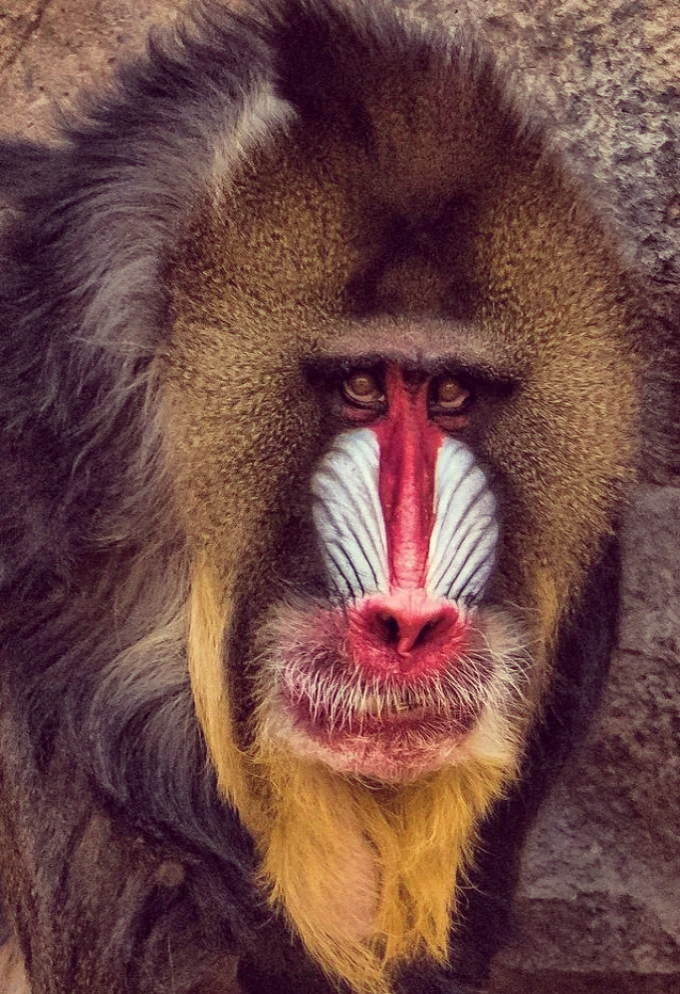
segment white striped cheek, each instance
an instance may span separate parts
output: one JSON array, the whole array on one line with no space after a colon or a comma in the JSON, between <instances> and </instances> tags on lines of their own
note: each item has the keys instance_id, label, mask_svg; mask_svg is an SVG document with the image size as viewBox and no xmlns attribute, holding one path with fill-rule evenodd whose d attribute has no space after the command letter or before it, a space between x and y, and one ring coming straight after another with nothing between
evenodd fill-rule
<instances>
[{"instance_id":1,"label":"white striped cheek","mask_svg":"<svg viewBox=\"0 0 680 994\"><path fill-rule=\"evenodd\" d=\"M379 467L380 453L378 441L374 433L368 428L348 431L338 436L329 451L321 461L312 479L313 517L329 578L336 592L344 598L354 599L388 589L387 540L379 494Z\"/></svg>"},{"instance_id":2,"label":"white striped cheek","mask_svg":"<svg viewBox=\"0 0 680 994\"><path fill-rule=\"evenodd\" d=\"M471 450L459 440L446 437L439 452L436 469L434 506L435 522L430 538L427 577L427 591L430 596L443 598L464 604L472 604L478 599L494 567L499 535L496 501L489 487L485 474L477 464Z\"/></svg>"}]
</instances>

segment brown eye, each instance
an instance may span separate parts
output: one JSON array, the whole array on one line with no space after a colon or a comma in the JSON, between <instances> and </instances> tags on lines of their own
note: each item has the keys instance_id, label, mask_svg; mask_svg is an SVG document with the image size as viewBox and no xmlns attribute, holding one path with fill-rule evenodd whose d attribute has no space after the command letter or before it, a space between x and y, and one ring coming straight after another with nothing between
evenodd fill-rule
<instances>
[{"instance_id":1,"label":"brown eye","mask_svg":"<svg viewBox=\"0 0 680 994\"><path fill-rule=\"evenodd\" d=\"M350 375L342 384L342 389L345 399L351 403L363 406L375 405L384 399L383 392L376 377L371 372L359 371Z\"/></svg>"},{"instance_id":2,"label":"brown eye","mask_svg":"<svg viewBox=\"0 0 680 994\"><path fill-rule=\"evenodd\" d=\"M433 398L434 406L443 413L455 413L462 412L468 405L472 395L470 390L465 387L456 379L452 377L443 377L436 385Z\"/></svg>"}]
</instances>

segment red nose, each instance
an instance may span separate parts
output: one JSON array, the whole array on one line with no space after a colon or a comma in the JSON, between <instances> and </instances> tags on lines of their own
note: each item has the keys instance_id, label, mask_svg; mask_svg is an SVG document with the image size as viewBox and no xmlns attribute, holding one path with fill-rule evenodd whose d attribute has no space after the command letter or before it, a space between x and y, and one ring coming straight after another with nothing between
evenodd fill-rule
<instances>
[{"instance_id":1,"label":"red nose","mask_svg":"<svg viewBox=\"0 0 680 994\"><path fill-rule=\"evenodd\" d=\"M465 644L468 625L466 620L451 603L429 598L424 590L405 590L401 589L385 596L379 595L367 598L355 606L349 613L348 639L351 655L355 664L375 675L384 675L400 673L412 676L441 669L459 656Z\"/></svg>"}]
</instances>

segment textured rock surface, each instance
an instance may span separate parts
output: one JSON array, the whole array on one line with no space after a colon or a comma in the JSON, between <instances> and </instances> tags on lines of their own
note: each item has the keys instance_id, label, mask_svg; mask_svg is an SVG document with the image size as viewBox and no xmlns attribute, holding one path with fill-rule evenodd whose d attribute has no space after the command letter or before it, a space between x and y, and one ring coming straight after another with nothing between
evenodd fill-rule
<instances>
[{"instance_id":1,"label":"textured rock surface","mask_svg":"<svg viewBox=\"0 0 680 994\"><path fill-rule=\"evenodd\" d=\"M659 276L680 274L680 0L454 0L397 0L398 5L447 24L470 23L487 38L502 62L517 73L518 81L536 106L551 120L559 141L587 182L594 183L632 238L631 249L650 271Z\"/></svg>"},{"instance_id":2,"label":"textured rock surface","mask_svg":"<svg viewBox=\"0 0 680 994\"><path fill-rule=\"evenodd\" d=\"M139 49L150 25L167 21L183 6L182 0L0 0L0 131L21 133L32 138L50 137L57 111L67 109L83 83L98 85L108 79L118 61Z\"/></svg>"},{"instance_id":3,"label":"textured rock surface","mask_svg":"<svg viewBox=\"0 0 680 994\"><path fill-rule=\"evenodd\" d=\"M680 640L680 488L644 488L629 513L624 534L624 598L620 636L601 710L586 742L567 767L542 812L525 854L523 878L516 909L514 942L501 954L494 990L516 992L639 994L680 992Z\"/></svg>"},{"instance_id":4,"label":"textured rock surface","mask_svg":"<svg viewBox=\"0 0 680 994\"><path fill-rule=\"evenodd\" d=\"M626 581L620 643L599 717L584 745L565 770L535 828L526 853L512 942L497 963L493 994L675 994L680 988L680 488L645 488L629 514L625 533ZM558 142L628 236L629 252L670 293L677 293L680 276L680 1L674 0L396 0L394 4L447 23L469 22L488 38L540 114L552 120ZM0 129L40 137L51 134L53 104L66 108L83 82L103 82L119 59L138 47L148 24L171 17L184 4L178 0L0 0Z\"/></svg>"}]
</instances>

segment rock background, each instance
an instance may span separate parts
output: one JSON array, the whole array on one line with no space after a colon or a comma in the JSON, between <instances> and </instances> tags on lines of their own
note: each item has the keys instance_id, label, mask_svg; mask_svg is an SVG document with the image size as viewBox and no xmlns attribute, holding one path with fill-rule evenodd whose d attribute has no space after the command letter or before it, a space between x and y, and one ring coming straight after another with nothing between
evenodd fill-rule
<instances>
[{"instance_id":1,"label":"rock background","mask_svg":"<svg viewBox=\"0 0 680 994\"><path fill-rule=\"evenodd\" d=\"M603 704L586 741L567 767L542 812L527 848L511 943L497 960L492 994L680 994L680 486L671 478L643 487L629 512L624 534L625 586L620 638ZM421 17L449 24L467 24L489 40L538 115L551 120L557 142L624 233L626 249L659 288L677 301L680 284L680 0L393 0ZM82 83L104 83L118 61L139 48L149 24L173 18L185 0L0 0L0 129L40 138L54 134L54 112L69 107Z\"/></svg>"}]
</instances>

